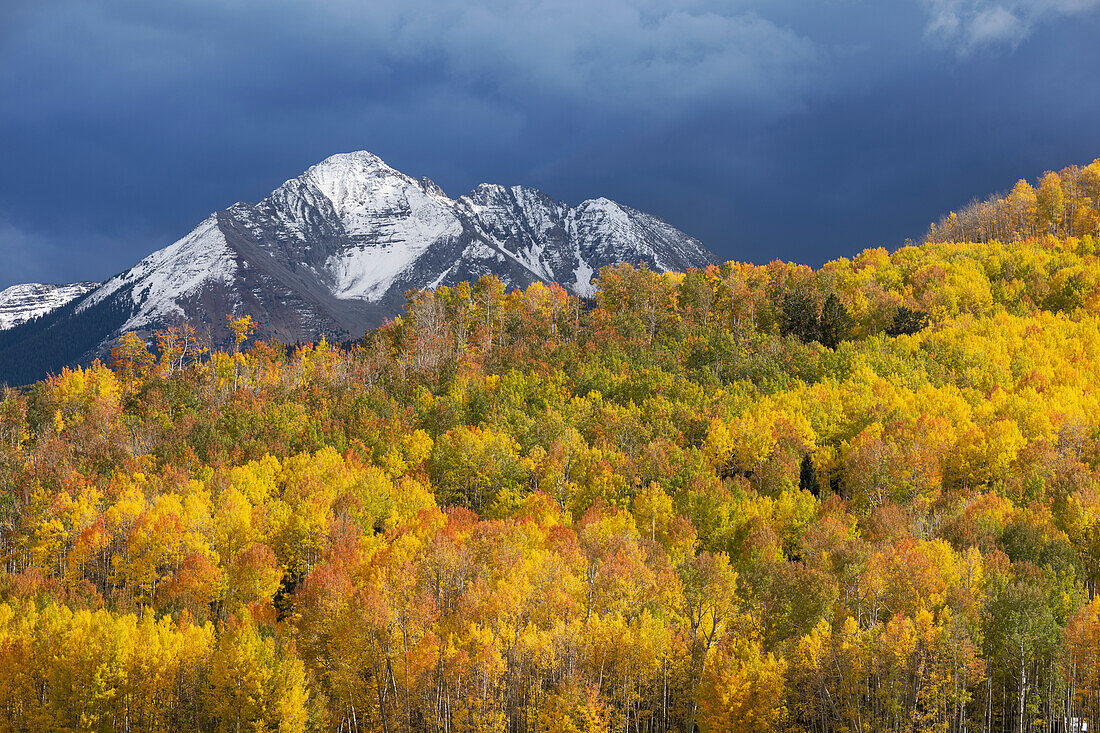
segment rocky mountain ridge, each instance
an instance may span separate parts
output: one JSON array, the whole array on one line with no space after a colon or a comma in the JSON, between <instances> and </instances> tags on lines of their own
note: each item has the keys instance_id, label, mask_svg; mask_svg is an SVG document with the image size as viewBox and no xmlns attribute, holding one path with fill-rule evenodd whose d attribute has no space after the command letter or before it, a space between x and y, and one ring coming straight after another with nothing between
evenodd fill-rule
<instances>
[{"instance_id":1,"label":"rocky mountain ridge","mask_svg":"<svg viewBox=\"0 0 1100 733\"><path fill-rule=\"evenodd\" d=\"M80 282L69 284L57 284L29 283L14 285L0 291L0 331L8 329L44 315L98 287L101 283L93 282Z\"/></svg>"},{"instance_id":2,"label":"rocky mountain ridge","mask_svg":"<svg viewBox=\"0 0 1100 733\"><path fill-rule=\"evenodd\" d=\"M224 315L249 312L258 324L257 337L293 342L328 338L354 338L401 310L406 290L455 284L493 273L512 289L538 281L557 282L573 294L591 295L593 278L603 266L627 261L665 272L705 266L716 259L701 243L657 218L602 197L572 207L530 187L482 184L466 195L452 200L432 180L404 175L367 151L333 155L286 182L257 204L240 202L209 216L187 235L54 312L50 321L0 339L0 380L5 379L12 347L34 339L37 352L49 351L49 330L93 332L97 341L85 355L103 351L124 331L148 332L175 320L186 319L219 344L227 338Z\"/></svg>"}]
</instances>

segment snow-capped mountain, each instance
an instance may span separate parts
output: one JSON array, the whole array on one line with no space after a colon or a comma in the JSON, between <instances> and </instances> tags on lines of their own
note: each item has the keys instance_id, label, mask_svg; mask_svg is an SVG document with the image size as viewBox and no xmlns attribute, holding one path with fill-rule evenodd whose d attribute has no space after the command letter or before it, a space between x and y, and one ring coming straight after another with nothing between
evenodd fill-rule
<instances>
[{"instance_id":1,"label":"snow-capped mountain","mask_svg":"<svg viewBox=\"0 0 1100 733\"><path fill-rule=\"evenodd\" d=\"M239 203L209 216L186 236L92 290L52 320L53 327L97 332L99 353L124 330L148 331L173 320L187 319L219 343L226 338L226 313L251 313L258 324L257 337L289 341L356 337L400 310L407 290L455 283L494 273L509 287L523 287L537 280L558 282L573 294L592 294L592 279L602 266L619 262L644 263L661 272L705 266L716 259L701 243L655 217L601 197L572 207L531 188L482 184L469 194L452 200L431 180L413 178L392 168L371 153L361 151L332 156L285 183L257 204ZM0 341L0 365L7 357Z\"/></svg>"},{"instance_id":2,"label":"snow-capped mountain","mask_svg":"<svg viewBox=\"0 0 1100 733\"><path fill-rule=\"evenodd\" d=\"M100 284L95 282L81 282L63 285L35 283L17 284L0 291L0 332L46 314L85 294Z\"/></svg>"}]
</instances>

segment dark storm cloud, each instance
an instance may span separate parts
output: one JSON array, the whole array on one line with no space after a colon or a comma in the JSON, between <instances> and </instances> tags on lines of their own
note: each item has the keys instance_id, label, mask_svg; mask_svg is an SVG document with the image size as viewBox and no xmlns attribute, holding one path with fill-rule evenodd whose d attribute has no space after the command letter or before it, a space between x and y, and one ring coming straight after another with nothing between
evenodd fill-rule
<instances>
[{"instance_id":1,"label":"dark storm cloud","mask_svg":"<svg viewBox=\"0 0 1100 733\"><path fill-rule=\"evenodd\" d=\"M206 215L239 199L255 200L317 160L337 151L368 148L407 173L432 177L454 196L482 181L531 184L570 202L602 194L664 217L727 257L760 261L778 257L817 263L874 244L898 245L944 210L1029 175L1100 155L1093 123L1100 109L1094 72L1100 65L1094 0L917 0L895 3L849 0L744 2L625 0L465 0L388 0L377 2L75 1L4 3L0 23L0 287L18 281L103 278L182 235Z\"/></svg>"}]
</instances>

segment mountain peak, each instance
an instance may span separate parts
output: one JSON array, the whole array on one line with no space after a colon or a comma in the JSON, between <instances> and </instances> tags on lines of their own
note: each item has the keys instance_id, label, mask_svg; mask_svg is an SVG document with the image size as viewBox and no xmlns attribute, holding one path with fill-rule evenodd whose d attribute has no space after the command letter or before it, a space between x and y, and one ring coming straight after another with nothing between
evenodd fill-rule
<instances>
[{"instance_id":1,"label":"mountain peak","mask_svg":"<svg viewBox=\"0 0 1100 733\"><path fill-rule=\"evenodd\" d=\"M331 155L310 167L310 170L324 168L336 168L353 166L372 167L384 167L390 170L394 170L389 166L378 156L366 150L358 150Z\"/></svg>"},{"instance_id":2,"label":"mountain peak","mask_svg":"<svg viewBox=\"0 0 1100 733\"><path fill-rule=\"evenodd\" d=\"M396 211L410 211L423 202L450 207L453 203L438 185L426 178L416 179L392 168L377 156L367 151L354 151L334 155L309 168L304 174L284 185L295 183L312 186L331 202L333 209L344 223L349 233L368 234L374 230L370 223L378 214Z\"/></svg>"},{"instance_id":3,"label":"mountain peak","mask_svg":"<svg viewBox=\"0 0 1100 733\"><path fill-rule=\"evenodd\" d=\"M363 187L371 180L379 178L404 176L373 154L366 151L355 151L333 155L310 167L298 180L307 180L313 183L331 199L339 196L341 191Z\"/></svg>"},{"instance_id":4,"label":"mountain peak","mask_svg":"<svg viewBox=\"0 0 1100 733\"><path fill-rule=\"evenodd\" d=\"M58 333L80 333L92 347L80 359L102 356L123 330L151 331L180 318L208 333L216 345L232 338L225 326L225 313L250 313L259 325L256 337L287 342L356 337L402 309L407 291L496 276L509 288L522 288L536 281L555 282L574 294L589 296L593 291L592 277L604 266L624 262L664 271L703 267L715 258L700 242L651 216L601 197L572 207L533 188L484 184L454 201L428 178L414 178L393 168L372 153L360 150L330 156L289 180L257 204L239 203L210 216L190 233L102 285L42 326ZM65 356L45 365L55 371L73 358ZM45 338L38 331L27 338Z\"/></svg>"}]
</instances>

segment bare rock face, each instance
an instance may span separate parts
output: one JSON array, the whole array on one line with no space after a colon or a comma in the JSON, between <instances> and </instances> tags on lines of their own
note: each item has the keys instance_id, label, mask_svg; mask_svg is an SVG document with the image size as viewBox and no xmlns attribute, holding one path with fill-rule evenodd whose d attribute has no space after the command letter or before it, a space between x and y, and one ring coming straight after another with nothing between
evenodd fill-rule
<instances>
[{"instance_id":1,"label":"bare rock face","mask_svg":"<svg viewBox=\"0 0 1100 733\"><path fill-rule=\"evenodd\" d=\"M95 332L97 353L125 331L150 331L168 322L185 319L220 343L225 337L226 313L251 313L258 324L257 337L294 341L356 337L399 311L407 290L449 285L493 273L508 287L524 287L536 281L556 282L571 293L588 296L594 289L592 279L603 266L620 262L643 263L660 272L710 265L716 258L701 243L655 217L600 197L572 207L534 189L483 184L467 195L452 200L433 182L399 173L371 153L362 151L332 156L285 183L257 204L239 203L209 216L186 236L97 287L51 296L27 289L21 312L54 313L48 322L0 340L0 382L11 346L31 337L39 342L38 352L51 341L42 330ZM3 297L0 293L0 328L5 328Z\"/></svg>"}]
</instances>

